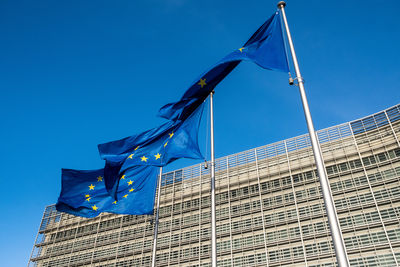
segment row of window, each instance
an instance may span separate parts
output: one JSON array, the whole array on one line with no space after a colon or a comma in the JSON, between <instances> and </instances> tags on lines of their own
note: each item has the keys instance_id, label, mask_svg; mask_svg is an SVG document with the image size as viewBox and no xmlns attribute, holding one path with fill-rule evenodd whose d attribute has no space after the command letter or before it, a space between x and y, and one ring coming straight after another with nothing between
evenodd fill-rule
<instances>
[{"instance_id":1,"label":"row of window","mask_svg":"<svg viewBox=\"0 0 400 267\"><path fill-rule=\"evenodd\" d=\"M265 253L257 253L255 254L235 257L231 260L230 258L221 260L218 261L218 267L242 267L265 266L267 262L266 255ZM363 257L350 259L350 265L353 267L391 267L397 265L391 253L386 254L374 255ZM142 266L150 264L151 260L151 256L145 256L145 257L127 260L120 260L119 262L102 265L98 267L121 267ZM69 259L63 259L59 260L55 260L43 263L43 267L61 266L67 266L69 262ZM338 265L334 262L329 263L313 264L308 267L333 267ZM205 263L200 266L197 261L193 265L188 262L184 264L187 266L197 266L206 267L210 266L210 263ZM162 265L163 260L166 266L168 258L163 258L163 256L157 256L157 261ZM400 253L396 253L397 261L400 261ZM270 261L270 266L275 266L276 261Z\"/></svg>"},{"instance_id":2,"label":"row of window","mask_svg":"<svg viewBox=\"0 0 400 267\"><path fill-rule=\"evenodd\" d=\"M378 211L372 211L372 212L357 214L352 216L344 217L339 219L340 225L343 229L350 228L354 228L361 225L369 225L371 224L380 222ZM400 216L400 207L392 207L392 208L380 210L381 215L383 221L394 220L399 220Z\"/></svg>"},{"instance_id":3,"label":"row of window","mask_svg":"<svg viewBox=\"0 0 400 267\"><path fill-rule=\"evenodd\" d=\"M197 247L193 247L182 249L178 251L176 250L163 253L156 255L157 261L158 262L169 261L167 260L174 261L180 259L182 259L198 257L201 255L204 257L209 255L211 249L210 245L202 245L204 246Z\"/></svg>"},{"instance_id":4,"label":"row of window","mask_svg":"<svg viewBox=\"0 0 400 267\"><path fill-rule=\"evenodd\" d=\"M351 237L344 238L345 245L347 249L357 248L370 246L372 245L376 245L388 243L385 232L381 231L382 232L369 233ZM398 241L400 236L400 229L393 229L395 230L391 230L387 231L389 238L389 239L392 243Z\"/></svg>"},{"instance_id":5,"label":"row of window","mask_svg":"<svg viewBox=\"0 0 400 267\"><path fill-rule=\"evenodd\" d=\"M366 204L371 203L373 203L373 197L371 192L368 192L368 193L356 195L341 199L335 200L335 205L337 209L342 209L346 208L348 209L352 207ZM400 187L396 186L398 187L389 188L385 188L377 191L374 191L375 198L378 202L382 200L393 200L399 198L400 198Z\"/></svg>"},{"instance_id":6,"label":"row of window","mask_svg":"<svg viewBox=\"0 0 400 267\"><path fill-rule=\"evenodd\" d=\"M355 139L358 146L363 146L368 148L381 145L385 142L385 139L388 139L393 140L393 133L391 128L389 127L383 127L379 129L379 130L368 133L367 133L360 135L355 135Z\"/></svg>"},{"instance_id":7,"label":"row of window","mask_svg":"<svg viewBox=\"0 0 400 267\"><path fill-rule=\"evenodd\" d=\"M116 251L117 251L117 247L111 247L113 248L109 248L100 250L95 250L93 256L94 259L98 260L103 257L109 258L107 257L115 257Z\"/></svg>"},{"instance_id":8,"label":"row of window","mask_svg":"<svg viewBox=\"0 0 400 267\"><path fill-rule=\"evenodd\" d=\"M391 267L396 266L396 263L394 258L392 254L385 254L381 255L376 255L359 258L350 260L350 265L353 267L366 267L364 266L373 267ZM400 261L400 253L396 253L396 258L399 263Z\"/></svg>"},{"instance_id":9,"label":"row of window","mask_svg":"<svg viewBox=\"0 0 400 267\"><path fill-rule=\"evenodd\" d=\"M45 255L50 255L57 254L61 252L64 252L73 248L75 249L73 250L79 250L83 247L89 246L90 245L94 245L96 238L94 237L90 237L92 238L83 239L79 239L74 242L70 242L65 244L54 246L46 246Z\"/></svg>"},{"instance_id":10,"label":"row of window","mask_svg":"<svg viewBox=\"0 0 400 267\"><path fill-rule=\"evenodd\" d=\"M120 261L114 264L107 264L100 266L103 267L111 267L109 266L116 267L122 267L143 266L149 266L151 261L151 257L149 256L145 256L139 258ZM47 267L56 267L69 266L69 258L63 258L65 259L60 259L47 261L43 262L40 266ZM87 257L85 257L85 261L91 260L91 256ZM73 264L72 260L70 264Z\"/></svg>"},{"instance_id":11,"label":"row of window","mask_svg":"<svg viewBox=\"0 0 400 267\"><path fill-rule=\"evenodd\" d=\"M233 258L233 265L231 259L226 259L218 261L218 266L221 267L236 266L240 267L249 266L265 266L267 261L266 260L266 254L264 253L257 253L257 254L238 257Z\"/></svg>"},{"instance_id":12,"label":"row of window","mask_svg":"<svg viewBox=\"0 0 400 267\"><path fill-rule=\"evenodd\" d=\"M389 123L387 119L386 114L388 115L391 122L393 122L397 120L397 116L399 112L396 106L392 108L391 108L389 113L389 110L378 113L362 119L352 122L350 124L355 135L361 133L378 128Z\"/></svg>"}]
</instances>

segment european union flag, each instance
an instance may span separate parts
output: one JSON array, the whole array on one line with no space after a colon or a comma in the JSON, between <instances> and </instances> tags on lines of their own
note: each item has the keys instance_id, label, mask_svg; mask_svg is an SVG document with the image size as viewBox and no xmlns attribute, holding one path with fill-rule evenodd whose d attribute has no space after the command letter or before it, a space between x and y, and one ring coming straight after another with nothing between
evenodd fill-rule
<instances>
[{"instance_id":1,"label":"european union flag","mask_svg":"<svg viewBox=\"0 0 400 267\"><path fill-rule=\"evenodd\" d=\"M193 112L206 98L215 87L243 60L248 60L253 62L266 69L289 72L289 68L282 31L279 10L274 15L269 18L252 36L245 44L225 57L216 64L197 79L184 94L180 101L168 104L162 107L159 111L158 116L172 120L183 120Z\"/></svg>"},{"instance_id":2,"label":"european union flag","mask_svg":"<svg viewBox=\"0 0 400 267\"><path fill-rule=\"evenodd\" d=\"M146 214L153 214L153 211L157 178L158 168L153 166L135 166L126 171L120 178L119 184L119 188L117 192L118 200L113 199L106 190L104 182L104 169L94 170L80 170L62 169L62 189L56 207L58 211L69 213L75 215L89 218L98 216L101 212L107 212L121 214L139 215Z\"/></svg>"},{"instance_id":3,"label":"european union flag","mask_svg":"<svg viewBox=\"0 0 400 267\"><path fill-rule=\"evenodd\" d=\"M204 105L200 105L186 120L170 121L158 127L134 136L128 137L120 140L98 145L99 151L102 159L106 160L105 183L106 188L113 197L118 187L118 175L123 174L131 168L137 166L164 166L173 161L180 158L203 159L198 143L198 132Z\"/></svg>"}]
</instances>

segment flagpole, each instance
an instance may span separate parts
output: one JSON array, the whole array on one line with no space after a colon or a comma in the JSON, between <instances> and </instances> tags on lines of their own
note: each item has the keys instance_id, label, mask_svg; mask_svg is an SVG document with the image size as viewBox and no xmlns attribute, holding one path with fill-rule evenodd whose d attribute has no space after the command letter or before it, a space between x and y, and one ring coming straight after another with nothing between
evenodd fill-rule
<instances>
[{"instance_id":1,"label":"flagpole","mask_svg":"<svg viewBox=\"0 0 400 267\"><path fill-rule=\"evenodd\" d=\"M161 191L161 187L162 169L164 168L160 167L160 171L158 179L157 199L157 203L156 214L154 232L153 244L152 255L152 265L150 266L155 267L156 265L156 256L157 242L158 234L159 216L160 197Z\"/></svg>"},{"instance_id":2,"label":"flagpole","mask_svg":"<svg viewBox=\"0 0 400 267\"><path fill-rule=\"evenodd\" d=\"M291 53L296 74L301 97L303 105L304 114L306 119L315 159L319 178L322 191L327 215L337 260L339 267L348 267L349 263L338 219L328 178L327 177L321 151L314 128L313 123L306 96L303 79L301 75L290 32L286 17L285 10L286 3L283 1L278 2L278 8L281 9Z\"/></svg>"},{"instance_id":3,"label":"flagpole","mask_svg":"<svg viewBox=\"0 0 400 267\"><path fill-rule=\"evenodd\" d=\"M216 267L217 265L216 232L216 214L215 191L215 165L214 142L214 127L213 104L213 98L214 92L213 90L210 94L210 136L211 142L210 146L211 146L210 150L211 156L211 231L212 237L211 241L212 259L212 267Z\"/></svg>"}]
</instances>

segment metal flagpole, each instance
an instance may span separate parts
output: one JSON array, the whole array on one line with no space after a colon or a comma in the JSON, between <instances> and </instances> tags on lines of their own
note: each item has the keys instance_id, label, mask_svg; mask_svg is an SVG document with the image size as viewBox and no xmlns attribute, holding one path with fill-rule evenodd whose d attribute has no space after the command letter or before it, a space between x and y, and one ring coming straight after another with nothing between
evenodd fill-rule
<instances>
[{"instance_id":1,"label":"metal flagpole","mask_svg":"<svg viewBox=\"0 0 400 267\"><path fill-rule=\"evenodd\" d=\"M304 87L304 82L301 75L291 36L286 17L284 8L287 4L283 1L278 3L278 8L281 9L284 22L289 43L296 74L306 120L312 145L314 156L316 163L319 178L322 191L327 215L338 264L341 267L348 267L349 263L337 215L332 195L323 160L322 155L313 124Z\"/></svg>"},{"instance_id":2,"label":"metal flagpole","mask_svg":"<svg viewBox=\"0 0 400 267\"><path fill-rule=\"evenodd\" d=\"M160 173L158 179L157 199L157 203L156 214L154 232L153 244L152 255L152 265L150 266L155 267L156 265L156 258L157 240L158 234L159 216L160 197L161 191L161 187L162 169L164 168L160 167Z\"/></svg>"},{"instance_id":3,"label":"metal flagpole","mask_svg":"<svg viewBox=\"0 0 400 267\"><path fill-rule=\"evenodd\" d=\"M211 156L211 230L212 238L211 242L212 258L212 267L216 267L217 265L216 236L216 215L215 192L215 166L214 143L214 130L213 107L213 98L214 92L213 90L210 94L210 132L211 146L210 150Z\"/></svg>"}]
</instances>

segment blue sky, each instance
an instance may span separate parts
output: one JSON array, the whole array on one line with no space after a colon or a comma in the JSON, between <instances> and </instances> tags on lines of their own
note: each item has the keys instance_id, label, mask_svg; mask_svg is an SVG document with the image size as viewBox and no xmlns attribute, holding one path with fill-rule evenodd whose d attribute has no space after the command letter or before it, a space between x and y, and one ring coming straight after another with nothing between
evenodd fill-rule
<instances>
[{"instance_id":1,"label":"blue sky","mask_svg":"<svg viewBox=\"0 0 400 267\"><path fill-rule=\"evenodd\" d=\"M121 138L159 125L163 120L155 116L163 104L178 100L194 79L228 53L240 47L263 22L275 11L277 1L212 1L158 0L136 1L26 1L4 0L0 2L0 138L1 142L0 207L2 214L0 222L0 233L3 239L0 249L2 266L25 266L28 260L45 206L56 202L60 189L60 168L93 169L102 167L96 144ZM316 129L320 129L362 117L399 103L400 61L399 43L400 39L399 1L379 1L289 1L286 9ZM215 145L217 157L226 155L303 134L307 131L297 87L290 87L287 82L288 74L263 70L250 62L241 63L215 90ZM168 166L167 171L199 162L184 160ZM200 137L204 153L207 127L203 124Z\"/></svg>"}]
</instances>

